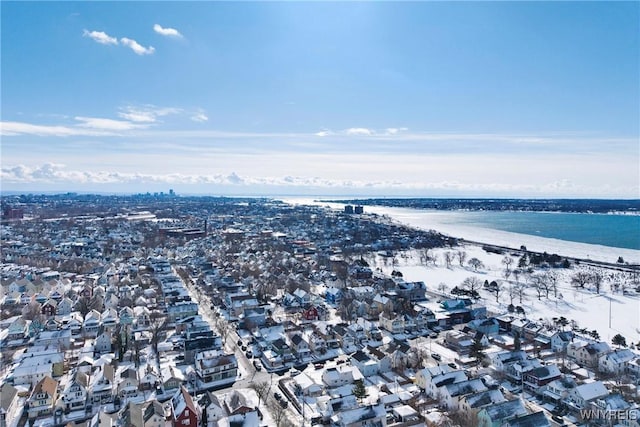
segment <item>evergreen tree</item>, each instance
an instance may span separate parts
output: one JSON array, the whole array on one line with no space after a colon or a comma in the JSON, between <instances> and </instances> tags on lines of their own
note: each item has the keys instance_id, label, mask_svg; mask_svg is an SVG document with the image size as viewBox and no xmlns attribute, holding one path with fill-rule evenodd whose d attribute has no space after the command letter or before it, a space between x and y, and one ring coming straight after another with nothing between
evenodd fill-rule
<instances>
[{"instance_id":1,"label":"evergreen tree","mask_svg":"<svg viewBox=\"0 0 640 427\"><path fill-rule=\"evenodd\" d=\"M616 345L620 347L627 347L626 338L620 334L616 334L612 339L612 344Z\"/></svg>"},{"instance_id":2,"label":"evergreen tree","mask_svg":"<svg viewBox=\"0 0 640 427\"><path fill-rule=\"evenodd\" d=\"M521 342L520 335L517 331L514 335L514 350L516 351L520 351L521 349Z\"/></svg>"},{"instance_id":3,"label":"evergreen tree","mask_svg":"<svg viewBox=\"0 0 640 427\"><path fill-rule=\"evenodd\" d=\"M359 380L357 381L356 381L352 390L353 395L361 402L363 399L367 397L367 393L363 380Z\"/></svg>"},{"instance_id":4,"label":"evergreen tree","mask_svg":"<svg viewBox=\"0 0 640 427\"><path fill-rule=\"evenodd\" d=\"M483 346L481 342L481 338L480 334L476 334L472 343L470 350L470 357L474 358L477 366L481 363L485 357L485 354L483 350Z\"/></svg>"}]
</instances>

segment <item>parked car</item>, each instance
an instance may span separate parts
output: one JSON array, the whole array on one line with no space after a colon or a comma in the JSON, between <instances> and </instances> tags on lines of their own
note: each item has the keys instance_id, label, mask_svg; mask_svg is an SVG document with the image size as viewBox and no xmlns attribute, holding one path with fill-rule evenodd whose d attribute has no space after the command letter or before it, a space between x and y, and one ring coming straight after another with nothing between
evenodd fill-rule
<instances>
[{"instance_id":1,"label":"parked car","mask_svg":"<svg viewBox=\"0 0 640 427\"><path fill-rule=\"evenodd\" d=\"M237 344L238 346L242 346L243 345L243 341L240 339L238 339Z\"/></svg>"},{"instance_id":2,"label":"parked car","mask_svg":"<svg viewBox=\"0 0 640 427\"><path fill-rule=\"evenodd\" d=\"M281 400L279 401L280 405L284 408L287 408L288 404L288 401L286 400Z\"/></svg>"},{"instance_id":3,"label":"parked car","mask_svg":"<svg viewBox=\"0 0 640 427\"><path fill-rule=\"evenodd\" d=\"M274 392L274 398L277 400L281 400L282 398L281 394L277 393L279 392Z\"/></svg>"},{"instance_id":4,"label":"parked car","mask_svg":"<svg viewBox=\"0 0 640 427\"><path fill-rule=\"evenodd\" d=\"M435 360L439 361L441 360L441 356L437 353L433 352L432 354L431 352L431 357Z\"/></svg>"}]
</instances>

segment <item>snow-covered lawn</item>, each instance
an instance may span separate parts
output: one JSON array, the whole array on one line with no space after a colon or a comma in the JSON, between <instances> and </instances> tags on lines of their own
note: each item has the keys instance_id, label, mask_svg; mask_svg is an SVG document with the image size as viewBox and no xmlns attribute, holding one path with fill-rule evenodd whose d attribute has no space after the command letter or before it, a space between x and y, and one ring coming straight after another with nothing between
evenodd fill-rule
<instances>
[{"instance_id":1,"label":"snow-covered lawn","mask_svg":"<svg viewBox=\"0 0 640 427\"><path fill-rule=\"evenodd\" d=\"M548 300L543 294L540 300L534 288L528 288L521 304L517 295L513 301L513 305L521 305L524 309L527 317L533 320L550 320L554 317L563 316L569 320L575 320L580 328L598 331L601 339L610 342L612 337L619 333L626 337L628 343L640 341L640 296L633 292L625 296L620 292L612 292L606 278L599 295L592 289L581 289L571 286L571 277L579 270L587 267L575 266L568 269L551 269L557 277L557 298L551 292ZM505 255L484 252L480 246L466 245L460 248L448 249L438 249L430 252L438 258L437 265L423 266L417 252L407 252L396 257L397 262L394 267L387 259L387 266L381 257L377 257L376 266L389 275L394 269L401 272L406 281L424 281L430 291L438 292L439 284L445 284L448 292L454 287L459 286L468 277L475 276L483 282L495 280L507 287L509 283L516 282L512 275L507 281L503 275L505 267L502 261ZM498 303L494 294L484 289L479 289L482 298L478 303L486 306L488 311L498 314L506 313L510 300L507 290L501 292ZM485 266L475 271L466 264L460 266L458 260L454 259L449 269L444 264L444 252L455 252L459 250L466 252L466 261L473 258L479 259ZM601 268L604 277L619 280L619 273ZM518 281L526 283L526 278L521 276ZM517 264L518 259L514 258L513 269Z\"/></svg>"}]
</instances>

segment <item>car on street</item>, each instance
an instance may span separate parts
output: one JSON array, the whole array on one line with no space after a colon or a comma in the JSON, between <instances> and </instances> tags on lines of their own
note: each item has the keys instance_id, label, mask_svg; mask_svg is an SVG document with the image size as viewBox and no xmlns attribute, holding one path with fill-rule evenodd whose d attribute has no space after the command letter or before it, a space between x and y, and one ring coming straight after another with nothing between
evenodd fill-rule
<instances>
[{"instance_id":1,"label":"car on street","mask_svg":"<svg viewBox=\"0 0 640 427\"><path fill-rule=\"evenodd\" d=\"M435 360L439 361L441 360L441 356L437 353L433 352L432 354L431 352L431 357Z\"/></svg>"},{"instance_id":2,"label":"car on street","mask_svg":"<svg viewBox=\"0 0 640 427\"><path fill-rule=\"evenodd\" d=\"M277 392L274 392L274 398L277 400L281 400L282 398L281 394Z\"/></svg>"}]
</instances>

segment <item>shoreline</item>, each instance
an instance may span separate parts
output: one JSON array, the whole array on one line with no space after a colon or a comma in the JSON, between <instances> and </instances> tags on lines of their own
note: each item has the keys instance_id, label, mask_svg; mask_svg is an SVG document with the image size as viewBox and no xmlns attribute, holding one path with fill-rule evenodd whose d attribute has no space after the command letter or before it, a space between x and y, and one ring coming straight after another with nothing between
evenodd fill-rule
<instances>
[{"instance_id":1,"label":"shoreline","mask_svg":"<svg viewBox=\"0 0 640 427\"><path fill-rule=\"evenodd\" d=\"M625 264L640 265L640 250L570 241L511 232L450 222L449 215L452 211L376 206L365 206L365 212L387 217L403 225L422 230L433 230L450 237L491 246L510 248L510 250L520 250L520 246L525 246L529 252L556 254L569 258L607 264L613 267L624 266L617 263L618 257L623 257ZM302 204L320 206L326 206L332 209L341 210L345 204L329 202L310 198L282 198L283 202L291 204Z\"/></svg>"}]
</instances>

